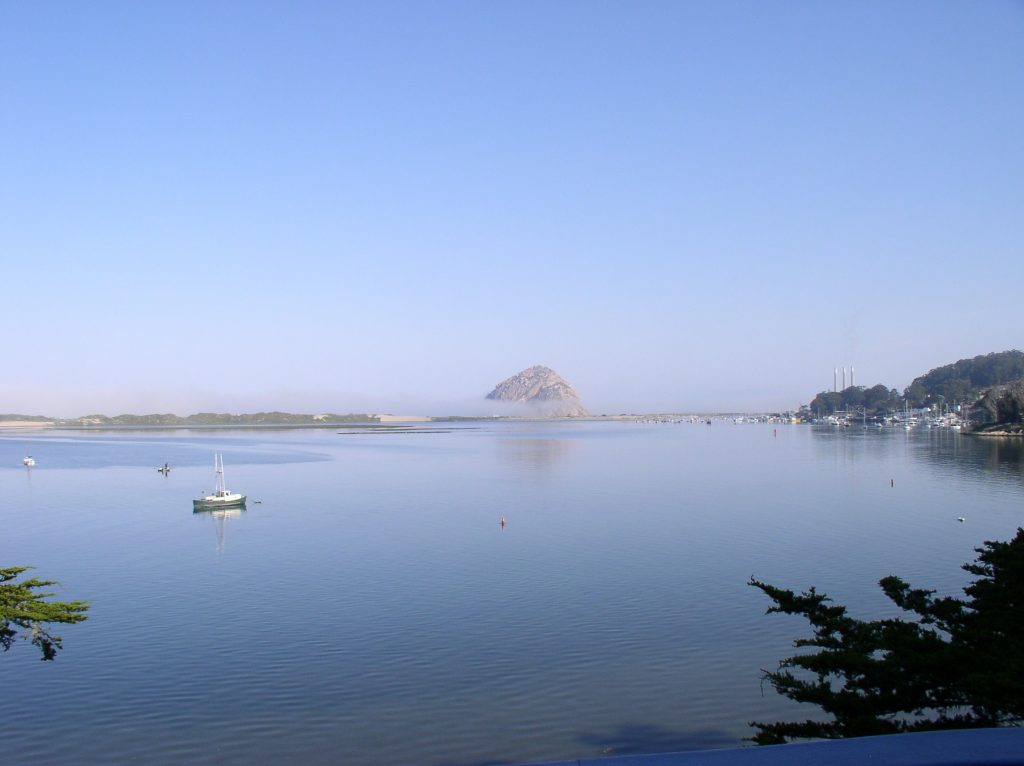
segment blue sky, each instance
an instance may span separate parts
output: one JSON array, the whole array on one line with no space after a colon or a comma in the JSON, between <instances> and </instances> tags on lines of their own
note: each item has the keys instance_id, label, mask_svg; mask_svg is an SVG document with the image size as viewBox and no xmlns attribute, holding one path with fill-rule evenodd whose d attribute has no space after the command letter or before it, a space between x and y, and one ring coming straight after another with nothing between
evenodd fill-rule
<instances>
[{"instance_id":1,"label":"blue sky","mask_svg":"<svg viewBox=\"0 0 1024 766\"><path fill-rule=\"evenodd\" d=\"M992 2L448 2L372 3L200 2L0 3L0 248L5 359L0 411L55 414L219 410L470 412L499 380L537 362L560 371L596 412L787 408L830 386L834 366L856 365L859 383L905 387L915 375L962 357L1023 346L1020 293L1024 264L1024 3Z\"/></svg>"}]
</instances>

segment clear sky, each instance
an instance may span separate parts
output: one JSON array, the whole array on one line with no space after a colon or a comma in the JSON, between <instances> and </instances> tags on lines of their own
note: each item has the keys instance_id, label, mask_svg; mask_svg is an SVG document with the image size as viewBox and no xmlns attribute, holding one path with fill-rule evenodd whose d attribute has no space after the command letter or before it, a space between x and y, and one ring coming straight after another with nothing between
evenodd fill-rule
<instances>
[{"instance_id":1,"label":"clear sky","mask_svg":"<svg viewBox=\"0 0 1024 766\"><path fill-rule=\"evenodd\" d=\"M856 365L858 383L905 387L917 374L963 357L1024 346L1024 5L1019 2L601 2L22 2L0 0L0 316L4 330L0 412L52 414L220 410L470 412L498 381L532 364L547 364L569 380L594 412L791 408L831 386L833 367Z\"/></svg>"}]
</instances>

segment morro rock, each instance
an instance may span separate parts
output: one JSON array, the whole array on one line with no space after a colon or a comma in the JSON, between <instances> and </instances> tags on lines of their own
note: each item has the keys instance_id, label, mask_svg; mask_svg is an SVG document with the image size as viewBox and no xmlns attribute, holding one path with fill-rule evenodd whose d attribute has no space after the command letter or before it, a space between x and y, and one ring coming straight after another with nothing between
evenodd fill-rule
<instances>
[{"instance_id":1,"label":"morro rock","mask_svg":"<svg viewBox=\"0 0 1024 766\"><path fill-rule=\"evenodd\" d=\"M527 404L531 412L548 417L587 417L591 414L584 408L577 393L570 384L548 367L538 365L525 370L501 382L487 395L488 399L506 402Z\"/></svg>"}]
</instances>

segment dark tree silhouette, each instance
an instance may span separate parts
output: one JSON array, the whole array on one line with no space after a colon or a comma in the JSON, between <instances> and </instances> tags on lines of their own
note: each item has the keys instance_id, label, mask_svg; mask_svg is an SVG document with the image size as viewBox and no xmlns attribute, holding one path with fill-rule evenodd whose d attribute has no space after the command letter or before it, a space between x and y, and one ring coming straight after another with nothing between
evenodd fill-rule
<instances>
[{"instance_id":1,"label":"dark tree silhouette","mask_svg":"<svg viewBox=\"0 0 1024 766\"><path fill-rule=\"evenodd\" d=\"M975 561L961 567L978 578L963 590L968 598L935 597L934 591L915 589L896 576L885 577L879 584L886 596L915 619L858 620L813 588L799 595L750 578L750 584L760 589L774 601L768 612L802 615L813 629L813 637L796 640L794 646L815 650L783 659L776 671L765 671L765 677L779 693L796 701L815 704L830 716L831 720L750 724L759 730L752 739L759 744L776 744L795 739L852 737L940 729L1016 725L1024 724L1024 528L1009 542L985 541Z\"/></svg>"}]
</instances>

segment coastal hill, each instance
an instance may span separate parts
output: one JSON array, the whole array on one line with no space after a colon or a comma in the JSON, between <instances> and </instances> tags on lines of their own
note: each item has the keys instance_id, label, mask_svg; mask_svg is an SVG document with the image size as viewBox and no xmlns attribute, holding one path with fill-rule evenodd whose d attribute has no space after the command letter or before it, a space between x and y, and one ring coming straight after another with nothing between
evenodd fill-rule
<instances>
[{"instance_id":1,"label":"coastal hill","mask_svg":"<svg viewBox=\"0 0 1024 766\"><path fill-rule=\"evenodd\" d=\"M1024 436L1024 378L1006 384L996 385L988 388L972 409L972 415L979 424L973 431L983 434Z\"/></svg>"},{"instance_id":2,"label":"coastal hill","mask_svg":"<svg viewBox=\"0 0 1024 766\"><path fill-rule=\"evenodd\" d=\"M582 404L579 396L573 387L553 370L545 366L537 365L517 373L498 384L485 398L501 402L525 404L539 415L547 417L587 417L591 415Z\"/></svg>"},{"instance_id":3,"label":"coastal hill","mask_svg":"<svg viewBox=\"0 0 1024 766\"><path fill-rule=\"evenodd\" d=\"M1016 349L973 357L935 368L913 380L902 394L881 384L868 388L861 386L850 386L842 391L821 391L808 406L811 415L823 415L838 411L863 411L869 416L910 408L930 407L941 410L963 405L969 407L977 403L972 418L984 422L992 420L1005 421L1014 410L1019 387L1007 387L1024 378L1024 353Z\"/></svg>"},{"instance_id":4,"label":"coastal hill","mask_svg":"<svg viewBox=\"0 0 1024 766\"><path fill-rule=\"evenodd\" d=\"M929 406L942 400L948 403L960 401L974 402L990 387L1003 385L1024 377L1024 353L1016 349L958 360L954 363L933 369L913 381L904 392L904 397L912 407Z\"/></svg>"}]
</instances>

